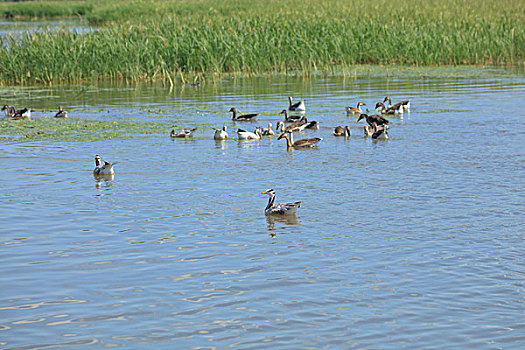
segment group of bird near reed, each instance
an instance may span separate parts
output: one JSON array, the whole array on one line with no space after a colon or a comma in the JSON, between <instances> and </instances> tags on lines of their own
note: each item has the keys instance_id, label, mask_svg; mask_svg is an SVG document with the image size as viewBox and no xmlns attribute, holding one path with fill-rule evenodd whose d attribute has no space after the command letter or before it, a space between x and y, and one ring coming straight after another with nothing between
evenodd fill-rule
<instances>
[{"instance_id":1,"label":"group of bird near reed","mask_svg":"<svg viewBox=\"0 0 525 350\"><path fill-rule=\"evenodd\" d=\"M292 97L288 96L289 104L288 109L283 109L279 114L284 116L284 120L278 120L276 130L272 129L273 125L269 123L267 128L256 127L253 132L242 129L237 129L238 140L259 140L266 136L272 136L279 132L278 140L285 139L288 149L316 147L322 138L317 137L294 140L293 134L308 129L319 130L319 121L309 121L306 116L306 108L304 99L294 104ZM381 140L388 139L389 120L384 116L401 115L410 111L410 101L406 100L392 105L392 99L388 96L381 102L376 102L375 109L379 114L369 114L368 110L364 113L361 107L367 105L361 101L357 103L356 107L346 107L347 115L358 116L357 122L363 119L367 122L363 128L365 137ZM286 216L295 215L301 205L301 201L286 203L275 203L275 189L268 189L261 194L267 194L269 198L265 211L265 215L273 215ZM96 179L113 179L115 173L113 167L118 162L106 162L100 156L96 154L93 174ZM7 119L13 120L31 118L31 109L27 108L16 110L14 106L4 105L2 109ZM259 113L242 114L234 107L229 110L232 115L232 122L253 122L257 120ZM178 131L173 129L170 134L170 138L191 138L197 128L184 128ZM332 134L337 137L350 137L350 126L336 126ZM214 130L214 140L226 140L230 138L225 124L222 128ZM68 114L60 105L58 111L53 117L57 118L67 118Z\"/></svg>"}]
</instances>

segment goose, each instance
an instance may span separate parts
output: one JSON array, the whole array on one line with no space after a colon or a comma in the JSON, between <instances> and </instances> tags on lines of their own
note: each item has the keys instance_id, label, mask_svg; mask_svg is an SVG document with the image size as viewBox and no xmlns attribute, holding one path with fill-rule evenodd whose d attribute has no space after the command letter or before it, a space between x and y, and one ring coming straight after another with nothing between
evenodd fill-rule
<instances>
[{"instance_id":1,"label":"goose","mask_svg":"<svg viewBox=\"0 0 525 350\"><path fill-rule=\"evenodd\" d=\"M222 129L215 129L214 139L217 140L224 140L228 139L229 136L227 132L227 127L225 124Z\"/></svg>"},{"instance_id":2,"label":"goose","mask_svg":"<svg viewBox=\"0 0 525 350\"><path fill-rule=\"evenodd\" d=\"M263 128L262 131L262 135L265 136L271 136L275 134L274 130L272 128L272 123L268 123L268 128Z\"/></svg>"},{"instance_id":3,"label":"goose","mask_svg":"<svg viewBox=\"0 0 525 350\"><path fill-rule=\"evenodd\" d=\"M302 116L300 115L291 115L289 116L286 110L287 109L283 109L279 114L284 114L285 118L285 122L293 122L298 120L302 118Z\"/></svg>"},{"instance_id":4,"label":"goose","mask_svg":"<svg viewBox=\"0 0 525 350\"><path fill-rule=\"evenodd\" d=\"M334 133L333 131L334 136L339 136L350 137L351 133L350 132L350 128L351 127L347 126L343 128L342 126L338 126L334 129Z\"/></svg>"},{"instance_id":5,"label":"goose","mask_svg":"<svg viewBox=\"0 0 525 350\"><path fill-rule=\"evenodd\" d=\"M62 109L64 108L60 105L59 107L59 111L55 114L54 118L67 118L68 116L68 112Z\"/></svg>"},{"instance_id":6,"label":"goose","mask_svg":"<svg viewBox=\"0 0 525 350\"><path fill-rule=\"evenodd\" d=\"M102 160L98 153L95 157L95 164L96 166L94 170L93 169L93 174L96 176L113 176L114 172L113 167L117 162L112 163L105 161L104 160L104 164L102 164Z\"/></svg>"},{"instance_id":7,"label":"goose","mask_svg":"<svg viewBox=\"0 0 525 350\"><path fill-rule=\"evenodd\" d=\"M293 133L289 131L281 134L278 138L278 140L285 138L287 141L287 148L299 148L312 147L317 146L315 145L323 139L321 138L310 138L300 139L294 142L293 137Z\"/></svg>"},{"instance_id":8,"label":"goose","mask_svg":"<svg viewBox=\"0 0 525 350\"><path fill-rule=\"evenodd\" d=\"M300 112L305 112L305 104L304 100L302 100L294 104L293 103L292 95L288 97L289 101L289 105L288 109L289 111Z\"/></svg>"},{"instance_id":9,"label":"goose","mask_svg":"<svg viewBox=\"0 0 525 350\"><path fill-rule=\"evenodd\" d=\"M305 124L304 128L307 129L314 129L318 130L319 128L319 122L317 121L308 121L305 115L303 118Z\"/></svg>"},{"instance_id":10,"label":"goose","mask_svg":"<svg viewBox=\"0 0 525 350\"><path fill-rule=\"evenodd\" d=\"M265 209L265 215L282 215L287 216L296 214L297 210L301 205L301 201L296 202L292 203L281 203L275 204L275 191L272 189L268 189L261 194L266 194L270 197L267 205Z\"/></svg>"},{"instance_id":11,"label":"goose","mask_svg":"<svg viewBox=\"0 0 525 350\"><path fill-rule=\"evenodd\" d=\"M14 119L12 120L28 118L29 120L31 117L31 109L25 108L21 110L16 110L14 106L3 105L2 110L5 111L5 116L9 119Z\"/></svg>"},{"instance_id":12,"label":"goose","mask_svg":"<svg viewBox=\"0 0 525 350\"><path fill-rule=\"evenodd\" d=\"M242 129L238 129L237 132L239 141L240 140L259 140L263 137L262 136L260 128L256 128L253 133Z\"/></svg>"},{"instance_id":13,"label":"goose","mask_svg":"<svg viewBox=\"0 0 525 350\"><path fill-rule=\"evenodd\" d=\"M388 130L388 125L383 125L376 128L378 129L372 134L372 139L376 139L385 140L389 138L387 130Z\"/></svg>"},{"instance_id":14,"label":"goose","mask_svg":"<svg viewBox=\"0 0 525 350\"><path fill-rule=\"evenodd\" d=\"M360 107L366 105L366 104L362 102L358 102L357 105L357 107L346 107L346 110L347 114L362 114L363 112Z\"/></svg>"},{"instance_id":15,"label":"goose","mask_svg":"<svg viewBox=\"0 0 525 350\"><path fill-rule=\"evenodd\" d=\"M291 132L298 132L303 131L306 127L307 123L306 122L306 117L302 117L301 119L290 124L286 126L285 127L283 121L278 121L277 126L277 130L281 130L281 133L290 131Z\"/></svg>"},{"instance_id":16,"label":"goose","mask_svg":"<svg viewBox=\"0 0 525 350\"><path fill-rule=\"evenodd\" d=\"M403 107L400 109L404 112L410 112L410 101L408 100L402 101L393 105L392 104L391 98L388 96L386 96L383 102L384 102L388 101L389 103L388 107L396 110L399 109L399 106Z\"/></svg>"},{"instance_id":17,"label":"goose","mask_svg":"<svg viewBox=\"0 0 525 350\"><path fill-rule=\"evenodd\" d=\"M374 128L374 132L377 131L377 126L382 125L388 124L389 122L388 120L383 117L379 115L375 115L361 114L357 120L358 123L361 119L366 119L367 123Z\"/></svg>"},{"instance_id":18,"label":"goose","mask_svg":"<svg viewBox=\"0 0 525 350\"><path fill-rule=\"evenodd\" d=\"M385 108L387 107L382 102L378 102L375 107L376 109L381 108L381 113L384 115L390 115L399 114L403 114L403 110L401 106L397 106L399 107L397 109L394 109L394 107Z\"/></svg>"},{"instance_id":19,"label":"goose","mask_svg":"<svg viewBox=\"0 0 525 350\"><path fill-rule=\"evenodd\" d=\"M173 138L187 138L192 137L194 132L197 128L193 128L191 129L181 129L180 131L176 132L174 128L170 133L170 137Z\"/></svg>"},{"instance_id":20,"label":"goose","mask_svg":"<svg viewBox=\"0 0 525 350\"><path fill-rule=\"evenodd\" d=\"M256 120L256 118L259 114L257 113L240 115L236 115L240 112L234 107L233 107L228 111L232 113L232 120L237 121L249 121Z\"/></svg>"}]
</instances>

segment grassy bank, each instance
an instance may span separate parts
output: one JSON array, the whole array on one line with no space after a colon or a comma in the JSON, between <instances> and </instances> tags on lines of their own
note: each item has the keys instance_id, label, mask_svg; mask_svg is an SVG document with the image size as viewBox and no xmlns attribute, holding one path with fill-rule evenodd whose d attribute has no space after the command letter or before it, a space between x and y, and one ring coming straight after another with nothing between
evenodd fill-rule
<instances>
[{"instance_id":1,"label":"grassy bank","mask_svg":"<svg viewBox=\"0 0 525 350\"><path fill-rule=\"evenodd\" d=\"M73 82L89 79L139 80L161 78L172 83L178 78L228 73L256 74L270 72L302 72L305 76L317 70L328 71L361 64L450 65L508 64L523 65L525 57L525 6L522 0L505 1L505 6L481 0L463 1L417 1L401 0L394 5L385 0L372 2L364 0L349 1L335 0L320 3L314 0L267 1L243 0L223 2L210 0L165 2L154 1L60 2L64 6L91 5L85 15L91 22L104 24L101 30L87 34L77 34L66 31L54 33L35 33L20 40L6 36L0 44L0 83L7 84Z\"/></svg>"}]
</instances>

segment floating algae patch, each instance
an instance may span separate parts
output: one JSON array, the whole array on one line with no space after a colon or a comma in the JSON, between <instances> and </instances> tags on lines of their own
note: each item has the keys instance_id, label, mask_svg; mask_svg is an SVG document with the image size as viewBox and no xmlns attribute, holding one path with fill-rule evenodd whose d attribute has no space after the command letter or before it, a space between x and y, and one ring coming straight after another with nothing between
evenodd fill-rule
<instances>
[{"instance_id":1,"label":"floating algae patch","mask_svg":"<svg viewBox=\"0 0 525 350\"><path fill-rule=\"evenodd\" d=\"M129 120L107 121L90 120L73 118L59 119L44 118L36 120L0 120L0 141L24 141L47 140L70 141L92 141L114 139L131 139L144 138L156 135L165 134L169 124L156 122L137 122Z\"/></svg>"}]
</instances>

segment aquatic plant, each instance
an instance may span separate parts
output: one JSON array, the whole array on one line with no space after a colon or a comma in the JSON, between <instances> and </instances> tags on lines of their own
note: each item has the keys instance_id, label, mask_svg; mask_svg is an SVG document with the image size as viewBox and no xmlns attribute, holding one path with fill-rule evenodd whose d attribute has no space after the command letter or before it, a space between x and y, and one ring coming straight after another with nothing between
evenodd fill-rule
<instances>
[{"instance_id":1,"label":"aquatic plant","mask_svg":"<svg viewBox=\"0 0 525 350\"><path fill-rule=\"evenodd\" d=\"M268 72L297 73L307 76L317 71L345 70L360 64L427 65L523 64L525 54L525 13L522 0L510 0L503 6L480 0L466 1L415 1L402 0L394 5L384 0L373 2L358 0L350 3L340 0L319 3L313 0L298 0L260 2L255 0L219 1L214 0L165 2L155 0L150 2L134 1L101 2L85 16L93 22L106 23L105 27L93 33L79 34L63 30L56 32L32 33L20 39L5 36L0 43L0 82L6 84L77 82L87 79L142 80L161 78L172 84L192 76L200 79L224 73L258 74Z\"/></svg>"}]
</instances>

